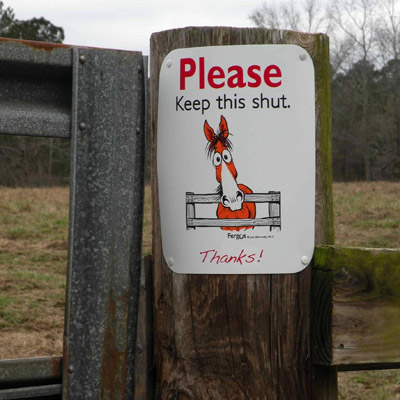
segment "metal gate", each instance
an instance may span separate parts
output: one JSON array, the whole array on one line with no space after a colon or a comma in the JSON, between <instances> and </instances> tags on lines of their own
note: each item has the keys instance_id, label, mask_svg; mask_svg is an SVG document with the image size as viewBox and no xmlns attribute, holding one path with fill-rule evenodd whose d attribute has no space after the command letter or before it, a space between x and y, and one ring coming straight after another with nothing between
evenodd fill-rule
<instances>
[{"instance_id":1,"label":"metal gate","mask_svg":"<svg viewBox=\"0 0 400 400\"><path fill-rule=\"evenodd\" d=\"M57 137L71 139L70 217L64 349L62 358L56 357L0 361L0 399L33 398L83 398L133 398L133 376L141 255L145 119L145 66L142 53L78 47L12 40L1 40L0 47L0 134Z\"/></svg>"}]
</instances>

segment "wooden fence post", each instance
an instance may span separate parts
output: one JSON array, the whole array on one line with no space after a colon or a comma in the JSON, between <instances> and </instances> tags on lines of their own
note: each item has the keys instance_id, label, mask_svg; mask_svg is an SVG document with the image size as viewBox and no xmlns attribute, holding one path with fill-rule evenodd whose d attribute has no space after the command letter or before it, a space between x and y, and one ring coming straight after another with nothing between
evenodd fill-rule
<instances>
[{"instance_id":1,"label":"wooden fence post","mask_svg":"<svg viewBox=\"0 0 400 400\"><path fill-rule=\"evenodd\" d=\"M275 275L180 275L172 273L162 255L156 160L158 88L159 73L162 61L169 52L177 48L226 45L255 44L296 44L308 51L314 62L316 89L316 172L316 243L333 244L333 213L332 208L330 143L331 133L329 58L328 39L325 35L300 34L296 32L250 28L207 27L178 29L153 34L151 40L151 70L153 177L152 189L153 199L154 315L154 327L156 382L156 399L244 399L331 400L337 398L337 379L336 370L329 367L314 367L311 362L310 329L311 266L297 274Z\"/></svg>"}]
</instances>

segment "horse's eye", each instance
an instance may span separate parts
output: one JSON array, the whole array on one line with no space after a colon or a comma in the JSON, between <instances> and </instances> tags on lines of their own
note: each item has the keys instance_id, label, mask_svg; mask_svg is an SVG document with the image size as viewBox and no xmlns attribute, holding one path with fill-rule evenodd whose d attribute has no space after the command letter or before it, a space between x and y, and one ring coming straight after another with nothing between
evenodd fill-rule
<instances>
[{"instance_id":1,"label":"horse's eye","mask_svg":"<svg viewBox=\"0 0 400 400\"><path fill-rule=\"evenodd\" d=\"M230 152L228 151L230 150L225 149L224 151L223 149L222 155L223 159L226 163L230 163L232 161L232 157Z\"/></svg>"},{"instance_id":2,"label":"horse's eye","mask_svg":"<svg viewBox=\"0 0 400 400\"><path fill-rule=\"evenodd\" d=\"M216 165L216 167L220 165L222 160L221 155L220 153L216 152L215 151L213 158L213 163L215 167Z\"/></svg>"}]
</instances>

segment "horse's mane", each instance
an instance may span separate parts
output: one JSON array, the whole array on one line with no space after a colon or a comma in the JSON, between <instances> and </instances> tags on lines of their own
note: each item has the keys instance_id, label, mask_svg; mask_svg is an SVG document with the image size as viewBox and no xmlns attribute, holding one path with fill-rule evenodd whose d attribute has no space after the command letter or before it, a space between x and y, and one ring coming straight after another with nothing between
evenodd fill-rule
<instances>
[{"instance_id":1,"label":"horse's mane","mask_svg":"<svg viewBox=\"0 0 400 400\"><path fill-rule=\"evenodd\" d=\"M219 142L229 150L232 150L233 147L231 142L228 138L228 137L229 136L225 137L220 134L225 132L217 132L217 134L213 137L212 141L208 141L206 146L206 150L208 158L211 158L212 155L218 142Z\"/></svg>"}]
</instances>

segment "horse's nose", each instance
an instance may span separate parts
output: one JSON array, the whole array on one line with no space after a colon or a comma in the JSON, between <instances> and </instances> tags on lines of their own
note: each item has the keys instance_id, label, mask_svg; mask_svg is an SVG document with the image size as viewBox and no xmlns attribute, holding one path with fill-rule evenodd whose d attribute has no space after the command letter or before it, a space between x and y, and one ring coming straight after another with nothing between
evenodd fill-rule
<instances>
[{"instance_id":1,"label":"horse's nose","mask_svg":"<svg viewBox=\"0 0 400 400\"><path fill-rule=\"evenodd\" d=\"M222 205L225 207L230 208L231 211L236 211L241 209L243 204L244 196L243 192L241 190L237 190L235 195L234 196L222 195L221 200Z\"/></svg>"}]
</instances>

